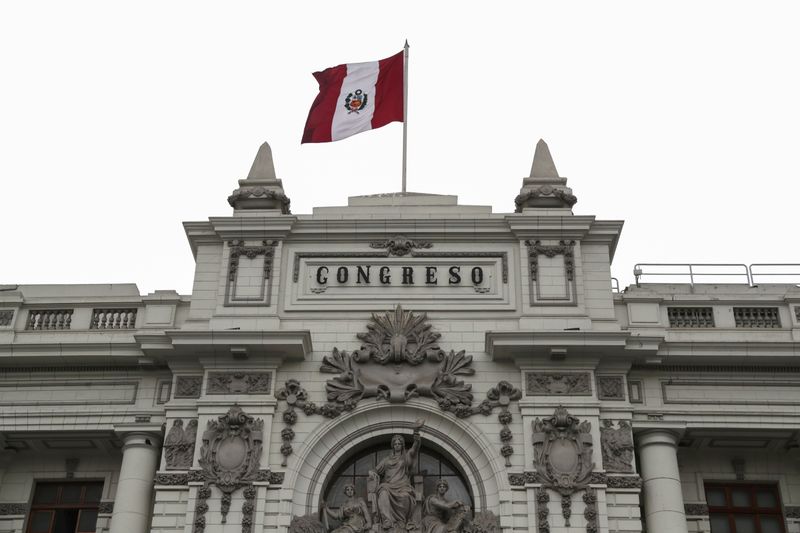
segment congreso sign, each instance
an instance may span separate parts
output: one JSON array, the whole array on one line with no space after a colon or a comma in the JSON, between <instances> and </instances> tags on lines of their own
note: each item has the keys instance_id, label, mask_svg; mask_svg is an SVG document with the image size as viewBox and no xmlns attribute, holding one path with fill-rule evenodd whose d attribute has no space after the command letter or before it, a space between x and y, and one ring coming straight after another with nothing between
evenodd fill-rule
<instances>
[{"instance_id":1,"label":"congreso sign","mask_svg":"<svg viewBox=\"0 0 800 533\"><path fill-rule=\"evenodd\" d=\"M233 215L183 224L196 264L192 295L161 291L142 295L135 285L1 285L0 298L0 533L519 533L636 532L787 533L800 531L800 330L800 288L791 284L740 282L638 283L620 291L609 272L623 223L573 213L577 198L557 171L545 142L538 142L531 171L507 213L494 213L489 206L459 205L455 196L406 193L351 197L346 207L317 207L311 215L292 214L286 190L276 177L268 144L261 147L249 173L228 199Z\"/></svg>"}]
</instances>

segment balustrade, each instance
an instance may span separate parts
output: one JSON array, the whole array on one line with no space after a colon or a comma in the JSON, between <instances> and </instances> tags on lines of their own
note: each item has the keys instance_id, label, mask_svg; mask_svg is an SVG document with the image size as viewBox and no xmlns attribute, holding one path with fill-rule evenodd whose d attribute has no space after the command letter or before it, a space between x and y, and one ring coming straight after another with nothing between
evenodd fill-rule
<instances>
[{"instance_id":1,"label":"balustrade","mask_svg":"<svg viewBox=\"0 0 800 533\"><path fill-rule=\"evenodd\" d=\"M134 329L136 321L137 312L136 308L118 309L94 309L92 316L91 329Z\"/></svg>"},{"instance_id":2,"label":"balustrade","mask_svg":"<svg viewBox=\"0 0 800 533\"><path fill-rule=\"evenodd\" d=\"M73 309L69 309L49 310L29 310L28 319L26 326L26 330L69 330L71 325Z\"/></svg>"},{"instance_id":3,"label":"balustrade","mask_svg":"<svg viewBox=\"0 0 800 533\"><path fill-rule=\"evenodd\" d=\"M736 328L781 328L779 316L779 312L777 307L734 307L733 309Z\"/></svg>"},{"instance_id":4,"label":"balustrade","mask_svg":"<svg viewBox=\"0 0 800 533\"><path fill-rule=\"evenodd\" d=\"M711 307L668 307L668 316L670 328L712 328L716 325L714 323L713 310Z\"/></svg>"}]
</instances>

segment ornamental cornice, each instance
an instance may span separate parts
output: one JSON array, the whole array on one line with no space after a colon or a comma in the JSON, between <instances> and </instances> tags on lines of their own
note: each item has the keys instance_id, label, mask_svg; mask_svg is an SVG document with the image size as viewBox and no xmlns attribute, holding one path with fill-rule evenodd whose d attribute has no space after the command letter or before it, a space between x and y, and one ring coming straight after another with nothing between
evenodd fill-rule
<instances>
[{"instance_id":1,"label":"ornamental cornice","mask_svg":"<svg viewBox=\"0 0 800 533\"><path fill-rule=\"evenodd\" d=\"M508 224L502 216L494 216L483 218L407 218L400 219L387 215L387 219L375 218L347 219L299 218L292 229L292 239L301 239L309 233L319 239L319 235L344 234L349 242L370 241L384 239L388 236L399 234L413 235L415 239L440 241L444 235L448 240L453 240L453 235L471 235L473 240L475 235L491 235L494 241L499 237L512 242L516 240L509 230Z\"/></svg>"},{"instance_id":2,"label":"ornamental cornice","mask_svg":"<svg viewBox=\"0 0 800 533\"><path fill-rule=\"evenodd\" d=\"M141 340L143 349L156 356L171 352L184 355L209 356L216 354L221 350L233 348L246 348L251 355L272 358L276 361L287 360L303 361L313 349L310 330L287 331L239 330L211 330L166 331L163 335L136 336Z\"/></svg>"},{"instance_id":3,"label":"ornamental cornice","mask_svg":"<svg viewBox=\"0 0 800 533\"><path fill-rule=\"evenodd\" d=\"M298 218L290 214L281 216L211 217L209 222L215 232L224 240L253 240L260 241L265 239L270 240L274 239L282 240L291 232Z\"/></svg>"}]
</instances>

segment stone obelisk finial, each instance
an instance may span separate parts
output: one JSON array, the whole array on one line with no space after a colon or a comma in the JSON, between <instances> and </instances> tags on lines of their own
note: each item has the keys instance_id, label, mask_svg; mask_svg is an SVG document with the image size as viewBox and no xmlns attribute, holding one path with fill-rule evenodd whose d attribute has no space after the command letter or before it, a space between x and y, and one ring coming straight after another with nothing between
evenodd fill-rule
<instances>
[{"instance_id":1,"label":"stone obelisk finial","mask_svg":"<svg viewBox=\"0 0 800 533\"><path fill-rule=\"evenodd\" d=\"M256 210L278 211L282 214L290 214L290 201L284 192L281 180L276 178L271 148L268 143L266 141L260 146L247 178L238 181L239 187L228 197L228 201L235 211L248 210Z\"/></svg>"},{"instance_id":2,"label":"stone obelisk finial","mask_svg":"<svg viewBox=\"0 0 800 533\"><path fill-rule=\"evenodd\" d=\"M520 194L515 198L516 212L522 212L529 209L545 209L556 214L564 214L565 211L572 215L571 208L577 201L570 188L566 186L567 179L559 176L548 146L541 138L536 145L530 176L524 179Z\"/></svg>"}]
</instances>

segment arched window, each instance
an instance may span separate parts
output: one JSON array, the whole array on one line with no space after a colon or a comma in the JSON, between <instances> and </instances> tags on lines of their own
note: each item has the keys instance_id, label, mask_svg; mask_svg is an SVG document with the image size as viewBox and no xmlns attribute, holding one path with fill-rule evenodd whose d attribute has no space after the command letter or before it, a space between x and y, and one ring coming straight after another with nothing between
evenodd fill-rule
<instances>
[{"instance_id":1,"label":"arched window","mask_svg":"<svg viewBox=\"0 0 800 533\"><path fill-rule=\"evenodd\" d=\"M348 483L354 485L356 496L368 502L367 487L368 471L374 469L379 462L390 454L390 435L377 442L373 440L366 449L362 449L350 454L334 471L333 475L329 475L323 490L323 499L331 509L338 509L345 499L344 488ZM459 500L469 507L471 514L475 512L471 490L462 469L444 453L439 451L423 440L417 460L415 481L421 479L423 498L435 493L437 481L441 478L446 479L450 487L446 496L448 500Z\"/></svg>"}]
</instances>

